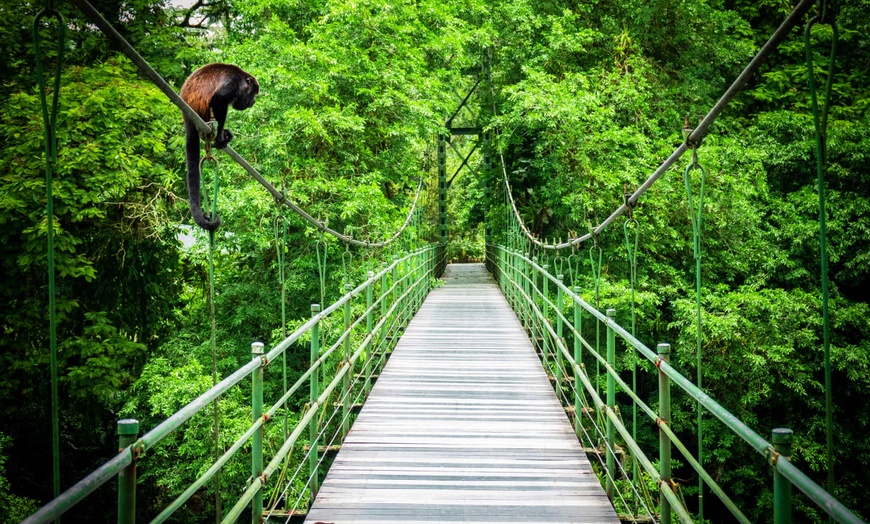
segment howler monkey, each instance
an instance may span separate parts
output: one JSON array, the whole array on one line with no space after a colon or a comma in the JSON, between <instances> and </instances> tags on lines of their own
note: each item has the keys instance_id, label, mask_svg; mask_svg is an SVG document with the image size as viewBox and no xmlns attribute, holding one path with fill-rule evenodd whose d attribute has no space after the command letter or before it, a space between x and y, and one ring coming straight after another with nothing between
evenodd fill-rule
<instances>
[{"instance_id":1,"label":"howler monkey","mask_svg":"<svg viewBox=\"0 0 870 524\"><path fill-rule=\"evenodd\" d=\"M252 107L259 92L259 84L255 78L235 65L219 63L212 63L203 66L196 70L187 78L180 91L180 95L206 122L212 118L218 123L213 146L222 149L232 140L232 133L224 127L229 105L238 111ZM215 231L221 224L219 216L208 218L202 213L200 187L200 138L196 125L185 116L187 179L191 212L196 223L206 230Z\"/></svg>"}]
</instances>

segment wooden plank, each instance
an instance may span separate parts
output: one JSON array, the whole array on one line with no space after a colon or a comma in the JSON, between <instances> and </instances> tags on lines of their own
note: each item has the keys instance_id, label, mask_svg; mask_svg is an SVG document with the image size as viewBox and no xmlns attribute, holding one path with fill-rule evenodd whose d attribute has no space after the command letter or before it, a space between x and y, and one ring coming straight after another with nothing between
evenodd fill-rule
<instances>
[{"instance_id":1,"label":"wooden plank","mask_svg":"<svg viewBox=\"0 0 870 524\"><path fill-rule=\"evenodd\" d=\"M402 336L330 469L305 522L368 524L395 522L429 524L434 522L619 523L526 335L510 307L481 264L448 265L445 285L431 293Z\"/></svg>"}]
</instances>

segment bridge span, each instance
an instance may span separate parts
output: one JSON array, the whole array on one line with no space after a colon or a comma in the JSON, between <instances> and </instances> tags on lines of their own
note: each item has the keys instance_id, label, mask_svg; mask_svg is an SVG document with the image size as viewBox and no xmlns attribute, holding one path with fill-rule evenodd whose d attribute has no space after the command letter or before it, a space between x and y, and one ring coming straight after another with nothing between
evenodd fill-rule
<instances>
[{"instance_id":1,"label":"bridge span","mask_svg":"<svg viewBox=\"0 0 870 524\"><path fill-rule=\"evenodd\" d=\"M589 462L521 324L482 264L455 264L447 267L444 286L432 291L398 343L328 473L305 522L365 524L454 522L472 523L524 522L555 523L617 523L618 519Z\"/></svg>"}]
</instances>

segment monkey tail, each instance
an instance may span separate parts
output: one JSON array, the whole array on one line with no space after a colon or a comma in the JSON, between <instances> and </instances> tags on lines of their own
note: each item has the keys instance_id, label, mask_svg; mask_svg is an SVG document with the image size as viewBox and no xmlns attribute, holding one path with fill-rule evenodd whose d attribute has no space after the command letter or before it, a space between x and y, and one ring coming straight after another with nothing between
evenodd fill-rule
<instances>
[{"instance_id":1,"label":"monkey tail","mask_svg":"<svg viewBox=\"0 0 870 524\"><path fill-rule=\"evenodd\" d=\"M197 225L208 231L215 231L220 227L221 223L220 217L216 215L213 219L210 219L203 214L201 204L200 181L200 140L199 135L195 127L188 122L186 126L186 151L187 173L187 181L189 196L189 203L193 218Z\"/></svg>"}]
</instances>

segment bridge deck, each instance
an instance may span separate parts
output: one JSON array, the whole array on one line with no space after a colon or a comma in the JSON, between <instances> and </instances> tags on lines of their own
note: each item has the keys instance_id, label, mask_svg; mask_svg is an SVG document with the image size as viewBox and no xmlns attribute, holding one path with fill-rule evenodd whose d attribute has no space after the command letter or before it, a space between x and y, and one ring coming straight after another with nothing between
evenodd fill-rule
<instances>
[{"instance_id":1,"label":"bridge deck","mask_svg":"<svg viewBox=\"0 0 870 524\"><path fill-rule=\"evenodd\" d=\"M520 323L481 264L448 265L445 285L431 293L401 339L334 462L306 519L307 523L470 522L614 523L619 522L589 463Z\"/></svg>"}]
</instances>

